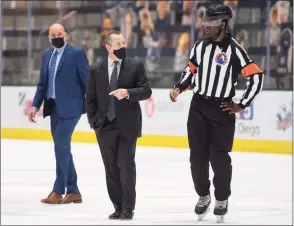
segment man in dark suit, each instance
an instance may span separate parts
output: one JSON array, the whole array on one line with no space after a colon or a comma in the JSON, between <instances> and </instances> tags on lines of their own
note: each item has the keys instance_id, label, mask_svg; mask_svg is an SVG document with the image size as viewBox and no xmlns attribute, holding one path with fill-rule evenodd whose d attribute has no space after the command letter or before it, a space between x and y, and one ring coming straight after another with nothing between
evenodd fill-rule
<instances>
[{"instance_id":1,"label":"man in dark suit","mask_svg":"<svg viewBox=\"0 0 294 226\"><path fill-rule=\"evenodd\" d=\"M35 95L32 106L29 113L29 120L35 123L35 116L44 101L43 118L50 116L51 132L54 142L54 146L56 162L56 179L52 191L47 198L41 200L42 203L52 204L67 203L82 203L82 198L77 183L77 175L71 152L71 137L76 126L82 114L86 113L85 101L86 87L88 81L89 71L89 64L85 52L81 48L71 46L65 42L66 33L62 24L53 24L49 30L49 39L53 47L45 50L42 54L42 60L40 72L40 78ZM62 194L66 194L65 198Z\"/></svg>"},{"instance_id":2,"label":"man in dark suit","mask_svg":"<svg viewBox=\"0 0 294 226\"><path fill-rule=\"evenodd\" d=\"M87 114L90 125L95 131L97 139L101 152L104 165L105 166L107 187L110 198L115 208L115 212L109 216L109 219L132 219L134 213L136 194L135 186L136 182L136 175L135 154L137 138L141 136L142 124L142 115L139 101L148 99L152 93L148 83L144 65L137 60L126 56L126 44L123 36L120 32L114 31L110 31L105 39L106 45L109 55L96 67L91 69L86 97L87 105Z\"/></svg>"}]
</instances>

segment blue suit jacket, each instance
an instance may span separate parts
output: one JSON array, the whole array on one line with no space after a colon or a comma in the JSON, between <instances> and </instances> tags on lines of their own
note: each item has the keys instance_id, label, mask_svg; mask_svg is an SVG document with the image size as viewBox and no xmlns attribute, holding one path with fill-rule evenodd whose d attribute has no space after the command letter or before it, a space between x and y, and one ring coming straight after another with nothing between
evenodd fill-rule
<instances>
[{"instance_id":1,"label":"blue suit jacket","mask_svg":"<svg viewBox=\"0 0 294 226\"><path fill-rule=\"evenodd\" d=\"M67 44L65 48L61 58L56 72L55 81L55 87L56 107L58 114L62 117L73 117L82 115L86 112L85 107L85 101L86 87L88 82L89 70L90 69L87 57L85 52L82 48L78 47L74 47ZM33 102L33 107L39 109L44 101L43 117L49 116L52 108L47 100L46 96L48 84L48 75L49 77L48 68L50 58L55 48L50 48L43 51L42 56L42 60L40 72L40 78L35 95Z\"/></svg>"}]
</instances>

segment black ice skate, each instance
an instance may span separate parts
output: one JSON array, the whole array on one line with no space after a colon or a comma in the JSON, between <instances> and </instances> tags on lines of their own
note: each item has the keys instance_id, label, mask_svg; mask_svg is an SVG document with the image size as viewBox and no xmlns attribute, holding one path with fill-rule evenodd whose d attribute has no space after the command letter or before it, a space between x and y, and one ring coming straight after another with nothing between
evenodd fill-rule
<instances>
[{"instance_id":1,"label":"black ice skate","mask_svg":"<svg viewBox=\"0 0 294 226\"><path fill-rule=\"evenodd\" d=\"M217 221L217 223L223 223L224 221L224 216L227 214L228 210L228 200L220 201L216 200L214 211L214 215L216 215Z\"/></svg>"},{"instance_id":2,"label":"black ice skate","mask_svg":"<svg viewBox=\"0 0 294 226\"><path fill-rule=\"evenodd\" d=\"M210 195L206 195L206 196L199 197L199 199L197 203L195 208L195 212L198 216L198 220L201 221L206 215L209 211L209 206L211 202L211 198Z\"/></svg>"}]
</instances>

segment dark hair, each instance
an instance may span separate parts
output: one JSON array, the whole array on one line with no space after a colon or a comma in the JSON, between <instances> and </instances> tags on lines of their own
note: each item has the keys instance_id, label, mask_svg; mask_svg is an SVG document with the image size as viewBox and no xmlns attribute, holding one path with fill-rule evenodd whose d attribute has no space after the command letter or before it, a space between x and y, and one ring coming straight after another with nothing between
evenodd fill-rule
<instances>
[{"instance_id":1,"label":"dark hair","mask_svg":"<svg viewBox=\"0 0 294 226\"><path fill-rule=\"evenodd\" d=\"M111 44L111 35L114 35L112 34L117 35L123 34L119 31L113 30L110 31L110 33L109 31L105 37L105 43L109 45Z\"/></svg>"}]
</instances>

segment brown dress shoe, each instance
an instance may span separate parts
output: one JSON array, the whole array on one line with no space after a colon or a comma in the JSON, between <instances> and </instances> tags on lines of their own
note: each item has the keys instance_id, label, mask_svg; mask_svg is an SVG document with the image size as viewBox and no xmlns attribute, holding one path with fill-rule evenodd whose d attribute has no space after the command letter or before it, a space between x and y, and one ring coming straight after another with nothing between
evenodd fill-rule
<instances>
[{"instance_id":1,"label":"brown dress shoe","mask_svg":"<svg viewBox=\"0 0 294 226\"><path fill-rule=\"evenodd\" d=\"M47 198L41 200L42 203L49 204L59 204L62 200L62 195L58 194L55 192L51 192L48 196Z\"/></svg>"},{"instance_id":2,"label":"brown dress shoe","mask_svg":"<svg viewBox=\"0 0 294 226\"><path fill-rule=\"evenodd\" d=\"M71 193L72 194L67 194L62 200L60 203L62 204L77 203L82 203L82 198L81 194L77 194Z\"/></svg>"}]
</instances>

